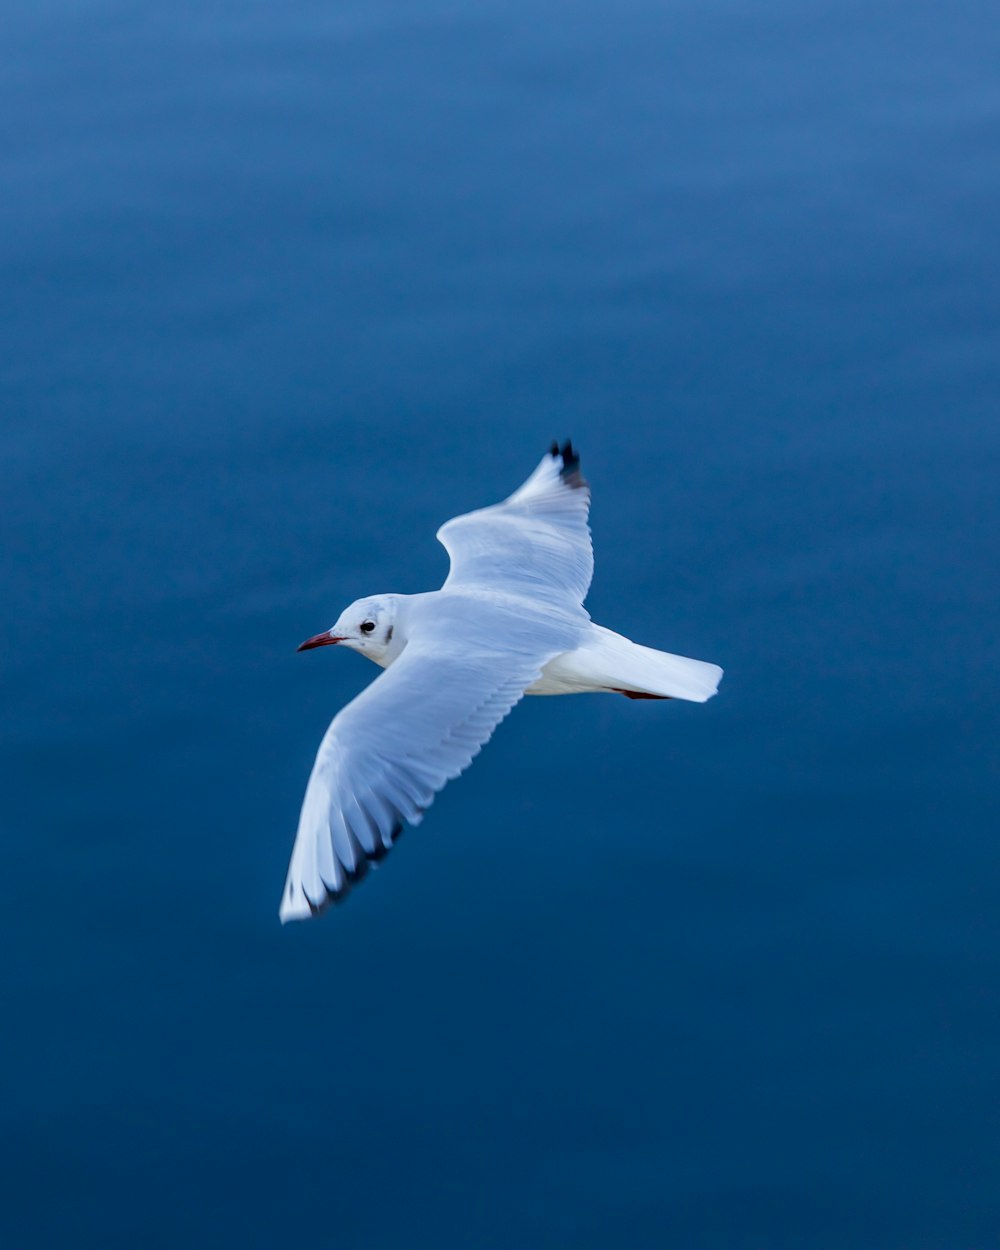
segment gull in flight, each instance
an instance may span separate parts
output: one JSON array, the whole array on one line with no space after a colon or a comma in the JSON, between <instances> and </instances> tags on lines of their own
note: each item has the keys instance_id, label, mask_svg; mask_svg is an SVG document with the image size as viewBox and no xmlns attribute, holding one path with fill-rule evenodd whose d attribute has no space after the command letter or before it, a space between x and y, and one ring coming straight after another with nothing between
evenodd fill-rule
<instances>
[{"instance_id":1,"label":"gull in flight","mask_svg":"<svg viewBox=\"0 0 1000 1250\"><path fill-rule=\"evenodd\" d=\"M644 647L592 622L583 605L592 577L593 557L588 518L590 493L571 443L553 447L525 483L503 502L449 520L436 534L450 556L450 573L440 590L414 595L382 594L360 599L345 610L332 628L305 641L299 651L333 644L357 651L386 670L334 718L320 746L307 787L279 913L282 922L312 917L337 900L392 848L405 823L417 825L438 791L465 770L521 696L611 691L634 699L682 699L702 703L715 694L723 670L716 665Z\"/></svg>"}]
</instances>

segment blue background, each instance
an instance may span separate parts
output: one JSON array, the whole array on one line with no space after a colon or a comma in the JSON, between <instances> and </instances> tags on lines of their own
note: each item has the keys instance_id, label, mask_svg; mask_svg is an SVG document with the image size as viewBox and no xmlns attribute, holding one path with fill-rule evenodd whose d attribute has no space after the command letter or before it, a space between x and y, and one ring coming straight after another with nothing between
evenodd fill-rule
<instances>
[{"instance_id":1,"label":"blue background","mask_svg":"<svg viewBox=\"0 0 1000 1250\"><path fill-rule=\"evenodd\" d=\"M997 778L1000 293L1000 23L992 3L836 0L486 3L11 0L3 16L0 235L2 286L0 849L3 890L0 1242L9 1247L484 1247L983 1250L1000 1245ZM594 490L594 618L641 641L723 664L722 694L706 707L607 698L527 700L372 880L321 922L280 929L276 911L305 778L328 718L375 675L357 656L294 650L363 593L431 589L446 574L435 526L516 488L554 436L575 439Z\"/></svg>"}]
</instances>

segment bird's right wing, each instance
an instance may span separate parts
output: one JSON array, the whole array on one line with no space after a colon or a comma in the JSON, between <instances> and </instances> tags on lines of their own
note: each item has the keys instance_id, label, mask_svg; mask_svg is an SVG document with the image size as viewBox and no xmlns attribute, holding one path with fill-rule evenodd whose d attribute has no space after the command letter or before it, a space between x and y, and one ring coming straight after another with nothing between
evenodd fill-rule
<instances>
[{"instance_id":1,"label":"bird's right wing","mask_svg":"<svg viewBox=\"0 0 1000 1250\"><path fill-rule=\"evenodd\" d=\"M341 898L370 865L388 853L405 822L416 825L440 788L465 769L550 658L565 645L536 630L537 638L526 643L527 630L512 650L499 644L492 653L481 645L464 648L452 638L446 647L410 641L400 658L335 717L323 740L308 784L280 907L281 922L308 917Z\"/></svg>"},{"instance_id":2,"label":"bird's right wing","mask_svg":"<svg viewBox=\"0 0 1000 1250\"><path fill-rule=\"evenodd\" d=\"M568 441L561 450L556 445L519 489L502 503L453 518L440 528L437 535L452 560L445 590L484 589L516 594L563 609L580 609L593 575L593 554L588 521L590 490L581 473L579 458Z\"/></svg>"}]
</instances>

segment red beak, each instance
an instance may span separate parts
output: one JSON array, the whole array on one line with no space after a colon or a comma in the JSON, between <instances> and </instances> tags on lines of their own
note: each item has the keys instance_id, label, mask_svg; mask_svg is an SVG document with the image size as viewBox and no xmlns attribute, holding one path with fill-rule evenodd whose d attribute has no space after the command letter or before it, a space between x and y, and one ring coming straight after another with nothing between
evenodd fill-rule
<instances>
[{"instance_id":1,"label":"red beak","mask_svg":"<svg viewBox=\"0 0 1000 1250\"><path fill-rule=\"evenodd\" d=\"M328 645L331 645L343 641L343 637L332 635L328 630L309 638L298 647L296 651L302 651Z\"/></svg>"}]
</instances>

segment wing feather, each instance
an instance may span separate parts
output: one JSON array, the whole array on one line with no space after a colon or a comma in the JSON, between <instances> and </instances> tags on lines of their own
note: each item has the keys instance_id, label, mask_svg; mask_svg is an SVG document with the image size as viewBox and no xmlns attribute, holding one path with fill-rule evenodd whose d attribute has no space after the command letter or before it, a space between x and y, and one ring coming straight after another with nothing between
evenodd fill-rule
<instances>
[{"instance_id":1,"label":"wing feather","mask_svg":"<svg viewBox=\"0 0 1000 1250\"><path fill-rule=\"evenodd\" d=\"M342 898L373 862L383 857L398 838L404 822L417 825L438 791L466 768L558 647L551 647L537 655L514 652L506 656L446 654L412 641L399 659L335 717L323 740L307 788L280 908L281 921L309 917Z\"/></svg>"},{"instance_id":2,"label":"wing feather","mask_svg":"<svg viewBox=\"0 0 1000 1250\"><path fill-rule=\"evenodd\" d=\"M561 450L555 445L524 484L504 502L454 518L442 526L436 535L448 552L452 564L444 589L481 588L528 595L535 601L581 607L593 575L593 553L588 521L590 490L580 471L579 459L568 442Z\"/></svg>"}]
</instances>

